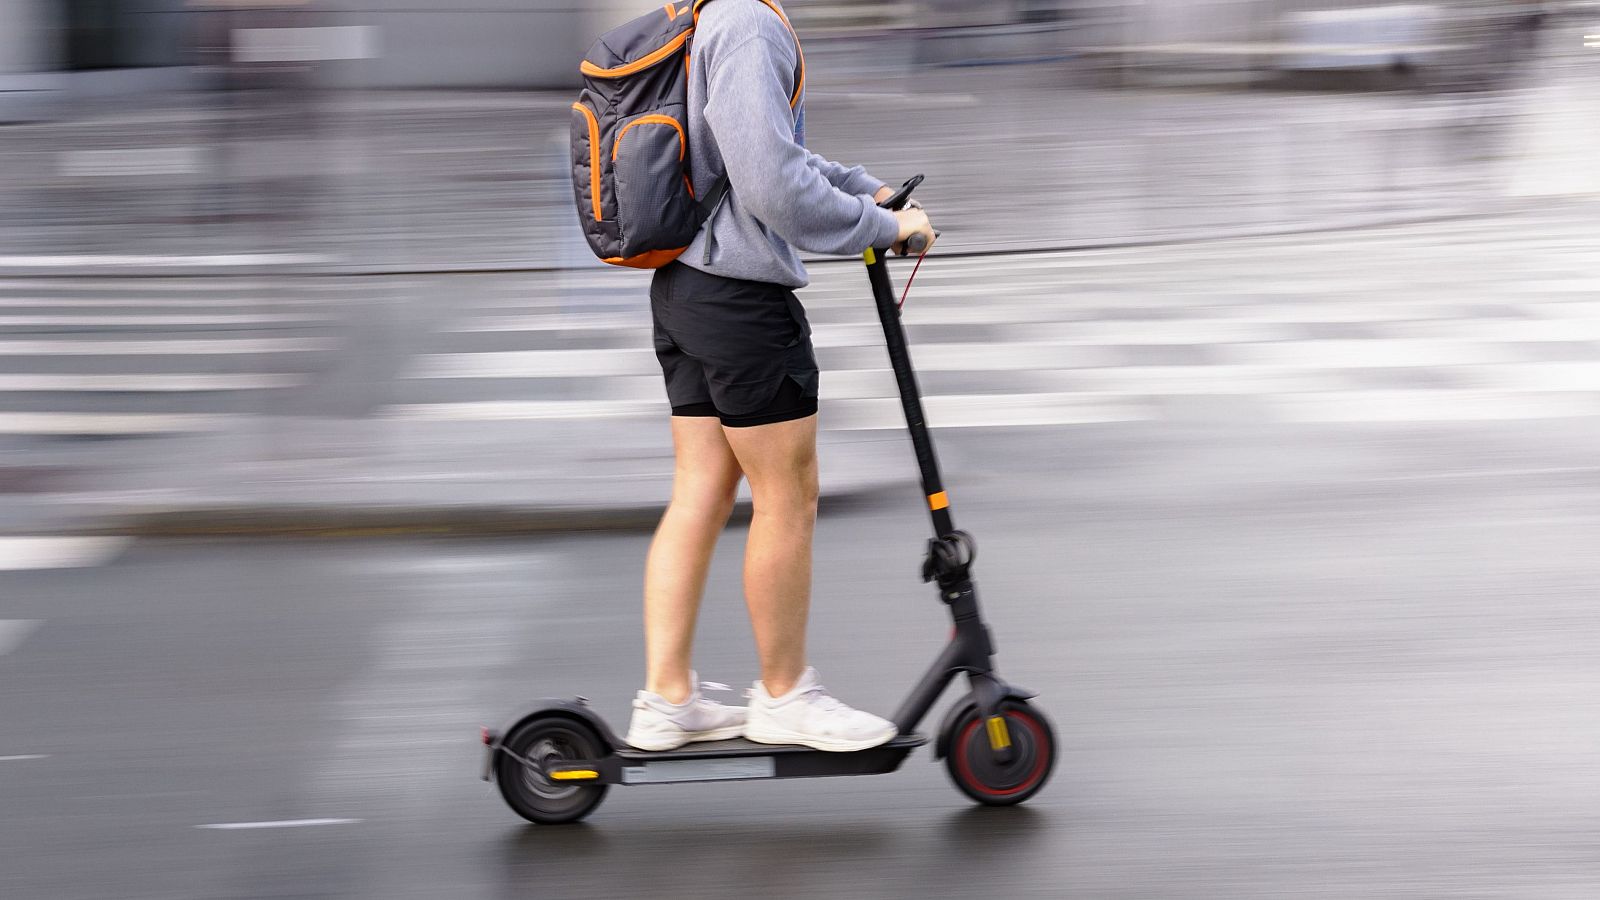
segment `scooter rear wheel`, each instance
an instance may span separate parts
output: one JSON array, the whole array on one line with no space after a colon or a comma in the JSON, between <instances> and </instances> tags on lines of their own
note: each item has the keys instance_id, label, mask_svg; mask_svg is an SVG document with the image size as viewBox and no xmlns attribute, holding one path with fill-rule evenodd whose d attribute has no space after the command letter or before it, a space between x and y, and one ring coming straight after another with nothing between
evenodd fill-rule
<instances>
[{"instance_id":1,"label":"scooter rear wheel","mask_svg":"<svg viewBox=\"0 0 1600 900\"><path fill-rule=\"evenodd\" d=\"M988 728L976 705L970 705L955 718L948 733L946 764L948 774L957 787L970 798L985 805L1006 806L1022 803L1042 789L1052 772L1056 754L1056 744L1053 729L1044 715L1025 701L1005 700L1000 709L1010 742L1011 755L1009 761L1001 762L992 748Z\"/></svg>"},{"instance_id":2,"label":"scooter rear wheel","mask_svg":"<svg viewBox=\"0 0 1600 900\"><path fill-rule=\"evenodd\" d=\"M556 715L528 722L501 741L505 752L499 753L496 762L496 782L506 803L523 818L538 824L558 824L576 822L591 813L605 797L607 785L562 784L551 780L544 773L543 766L570 760L594 760L610 755L604 743L593 728L574 719Z\"/></svg>"}]
</instances>

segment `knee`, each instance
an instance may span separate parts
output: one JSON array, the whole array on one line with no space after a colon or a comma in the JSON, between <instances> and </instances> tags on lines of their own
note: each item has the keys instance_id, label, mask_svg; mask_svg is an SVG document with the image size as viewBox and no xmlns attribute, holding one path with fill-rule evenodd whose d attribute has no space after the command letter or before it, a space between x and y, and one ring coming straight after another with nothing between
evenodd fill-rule
<instances>
[{"instance_id":1,"label":"knee","mask_svg":"<svg viewBox=\"0 0 1600 900\"><path fill-rule=\"evenodd\" d=\"M730 517L736 501L738 482L736 478L731 484L678 486L674 491L670 506L674 511L709 523L724 524Z\"/></svg>"},{"instance_id":2,"label":"knee","mask_svg":"<svg viewBox=\"0 0 1600 900\"><path fill-rule=\"evenodd\" d=\"M802 466L781 479L769 479L760 484L752 484L753 501L757 509L787 514L815 513L819 501L820 489L817 467L814 463Z\"/></svg>"}]
</instances>

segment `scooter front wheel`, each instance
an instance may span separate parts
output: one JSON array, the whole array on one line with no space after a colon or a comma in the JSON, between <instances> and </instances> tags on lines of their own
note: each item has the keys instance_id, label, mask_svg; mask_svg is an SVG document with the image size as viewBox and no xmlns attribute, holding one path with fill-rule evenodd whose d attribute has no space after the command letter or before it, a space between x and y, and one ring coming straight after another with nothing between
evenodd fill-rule
<instances>
[{"instance_id":1,"label":"scooter front wheel","mask_svg":"<svg viewBox=\"0 0 1600 900\"><path fill-rule=\"evenodd\" d=\"M588 725L564 716L550 716L529 722L514 731L501 742L502 749L496 760L496 782L505 801L520 816L537 824L558 824L576 822L591 813L603 800L607 790L607 785L562 784L547 777L546 768L553 764L571 760L595 760L610 755L598 733Z\"/></svg>"},{"instance_id":2,"label":"scooter front wheel","mask_svg":"<svg viewBox=\"0 0 1600 900\"><path fill-rule=\"evenodd\" d=\"M953 720L945 743L949 749L945 760L948 774L957 787L970 798L985 805L1004 806L1022 803L1041 790L1052 772L1056 753L1054 730L1043 714L1023 700L1005 700L999 711L1005 725L1004 731L989 725L974 705L969 705ZM996 737L1009 744L1008 759L995 750Z\"/></svg>"}]
</instances>

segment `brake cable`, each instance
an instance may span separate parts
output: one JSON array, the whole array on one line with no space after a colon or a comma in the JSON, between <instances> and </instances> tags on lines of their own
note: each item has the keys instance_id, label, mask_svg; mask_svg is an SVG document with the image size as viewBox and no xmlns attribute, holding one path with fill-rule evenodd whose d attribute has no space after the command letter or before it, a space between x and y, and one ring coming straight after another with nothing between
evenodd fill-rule
<instances>
[{"instance_id":1,"label":"brake cable","mask_svg":"<svg viewBox=\"0 0 1600 900\"><path fill-rule=\"evenodd\" d=\"M922 251L919 256L911 274L908 278L901 297L896 309L902 311L917 273L923 261L931 248L931 244Z\"/></svg>"}]
</instances>

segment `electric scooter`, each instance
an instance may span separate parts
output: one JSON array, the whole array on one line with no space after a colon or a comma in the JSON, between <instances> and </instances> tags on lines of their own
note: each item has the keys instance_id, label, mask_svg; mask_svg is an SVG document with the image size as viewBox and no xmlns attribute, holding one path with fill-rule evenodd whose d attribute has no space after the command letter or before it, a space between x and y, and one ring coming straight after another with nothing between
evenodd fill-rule
<instances>
[{"instance_id":1,"label":"electric scooter","mask_svg":"<svg viewBox=\"0 0 1600 900\"><path fill-rule=\"evenodd\" d=\"M887 250L866 250L864 258L934 528L922 569L923 581L935 583L955 625L950 642L892 716L899 736L878 747L852 752L825 752L798 745L770 745L741 740L692 743L673 751L651 752L632 749L617 737L583 699L543 701L502 730L482 729L485 754L482 779L496 782L505 802L526 820L543 824L571 823L586 817L602 802L610 786L878 774L896 771L911 752L929 740L916 730L949 684L965 673L970 691L951 706L936 733L932 755L943 760L954 785L976 802L993 806L1017 805L1035 795L1049 779L1057 753L1050 722L1028 701L1037 695L1001 679L994 668L995 647L981 613L971 571L977 555L973 537L955 528L949 498L944 490L885 259ZM880 205L891 210L901 210L924 177L918 175ZM908 249L919 254L927 248L914 244Z\"/></svg>"}]
</instances>

